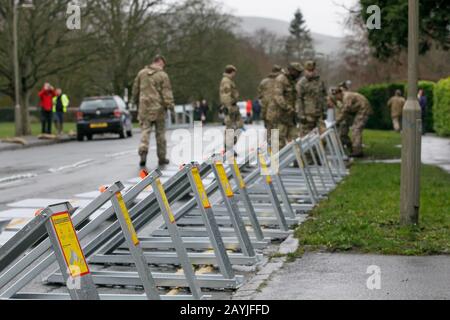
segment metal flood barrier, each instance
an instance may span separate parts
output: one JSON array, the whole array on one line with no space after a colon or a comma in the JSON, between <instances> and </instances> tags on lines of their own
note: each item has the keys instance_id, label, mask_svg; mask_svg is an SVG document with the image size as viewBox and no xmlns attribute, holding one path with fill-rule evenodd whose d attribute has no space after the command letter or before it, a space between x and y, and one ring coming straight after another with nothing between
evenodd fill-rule
<instances>
[{"instance_id":1,"label":"metal flood barrier","mask_svg":"<svg viewBox=\"0 0 450 320\"><path fill-rule=\"evenodd\" d=\"M235 265L257 266L263 258L263 251L274 240L287 238L292 232L292 227L302 222L306 213L311 210L334 189L348 173L344 161L343 148L333 125L322 133L315 130L305 137L292 142L275 156L262 149L257 150L239 166L235 158L213 156L203 164L194 163L184 166L178 173L163 184L160 170L149 173L123 195L123 184L118 181L87 206L70 217L86 267L90 271L83 277L81 293L26 293L27 285L46 271L44 283L65 285L71 277L67 264L63 266L55 251L54 234L50 234L43 221L52 211L53 206L49 207L0 249L0 299L153 299L208 299L203 290L234 290L243 283L244 277L236 274ZM143 287L145 294L99 294L97 289L106 286ZM170 293L188 290L190 294L163 295L161 288L173 289ZM92 215L110 201L112 205L92 219ZM127 271L109 270L113 266L127 266ZM186 197L192 198L175 210L179 201ZM249 167L251 157L257 160L257 166ZM274 172L268 168L274 163L280 169ZM147 196L137 199L140 194L150 190ZM207 178L212 178L210 185L203 185ZM74 208L67 208L67 212L72 213ZM155 271L162 267L165 272ZM106 222L113 217L113 222Z\"/></svg>"}]
</instances>

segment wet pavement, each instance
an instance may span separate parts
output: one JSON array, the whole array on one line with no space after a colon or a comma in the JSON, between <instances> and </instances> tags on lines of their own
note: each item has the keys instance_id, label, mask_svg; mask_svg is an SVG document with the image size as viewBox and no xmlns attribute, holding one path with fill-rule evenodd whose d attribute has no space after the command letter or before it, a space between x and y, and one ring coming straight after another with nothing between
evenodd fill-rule
<instances>
[{"instance_id":1,"label":"wet pavement","mask_svg":"<svg viewBox=\"0 0 450 320\"><path fill-rule=\"evenodd\" d=\"M276 273L261 291L253 296L252 299L275 300L369 300L421 300L450 299L450 256L408 257L346 254L310 253L293 263L289 263Z\"/></svg>"}]
</instances>

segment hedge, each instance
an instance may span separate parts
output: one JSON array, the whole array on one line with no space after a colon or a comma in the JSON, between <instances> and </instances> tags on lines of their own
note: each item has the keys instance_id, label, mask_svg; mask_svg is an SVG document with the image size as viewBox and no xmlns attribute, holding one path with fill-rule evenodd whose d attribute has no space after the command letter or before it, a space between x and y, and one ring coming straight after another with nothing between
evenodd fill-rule
<instances>
[{"instance_id":1,"label":"hedge","mask_svg":"<svg viewBox=\"0 0 450 320\"><path fill-rule=\"evenodd\" d=\"M435 86L434 95L434 128L437 134L443 136L450 136L450 78L439 81Z\"/></svg>"},{"instance_id":2,"label":"hedge","mask_svg":"<svg viewBox=\"0 0 450 320\"><path fill-rule=\"evenodd\" d=\"M381 83L383 84L378 84L366 86L360 89L359 92L368 98L374 110L374 114L369 119L367 127L371 129L392 130L392 123L391 114L387 104L388 100L395 95L396 90L401 90L404 96L406 96L408 87L406 83ZM434 82L428 81L419 81L419 88L424 90L428 100L428 104L426 122L426 127L428 133L434 131L433 107L434 101Z\"/></svg>"},{"instance_id":3,"label":"hedge","mask_svg":"<svg viewBox=\"0 0 450 320\"><path fill-rule=\"evenodd\" d=\"M374 111L374 114L370 118L368 122L367 127L371 129L392 130L392 122L391 113L387 105L388 100L395 94L396 90L401 90L403 93L405 89L405 83L384 83L382 84L376 84L367 86L360 89L359 92L363 95L369 100Z\"/></svg>"}]
</instances>

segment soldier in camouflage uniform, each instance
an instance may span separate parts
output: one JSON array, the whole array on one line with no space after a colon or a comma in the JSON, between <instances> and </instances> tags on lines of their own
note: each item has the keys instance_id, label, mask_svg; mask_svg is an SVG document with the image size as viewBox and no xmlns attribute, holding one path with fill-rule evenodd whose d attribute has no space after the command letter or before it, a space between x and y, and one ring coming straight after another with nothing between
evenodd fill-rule
<instances>
[{"instance_id":1,"label":"soldier in camouflage uniform","mask_svg":"<svg viewBox=\"0 0 450 320\"><path fill-rule=\"evenodd\" d=\"M224 75L220 85L220 99L225 116L225 124L227 130L235 130L234 144L236 144L241 131L244 127L244 123L241 116L239 108L237 105L239 98L239 92L234 81L237 71L236 67L230 65L226 67ZM233 141L227 141L225 137L225 147L232 145Z\"/></svg>"},{"instance_id":2,"label":"soldier in camouflage uniform","mask_svg":"<svg viewBox=\"0 0 450 320\"><path fill-rule=\"evenodd\" d=\"M300 134L302 138L307 135L316 128L325 129L324 114L327 108L327 90L324 83L320 78L316 71L316 63L313 61L308 61L305 65L305 76L297 83L297 106L298 118L300 121Z\"/></svg>"},{"instance_id":3,"label":"soldier in camouflage uniform","mask_svg":"<svg viewBox=\"0 0 450 320\"><path fill-rule=\"evenodd\" d=\"M299 63L293 62L288 66L287 71L285 70L276 78L275 85L274 94L271 100L273 104L273 110L275 111L273 115L268 115L269 121L273 121L273 127L279 130L280 145L279 146L280 150L286 146L290 142L298 137L298 132L296 114L296 98L297 100L296 84L303 72L303 66Z\"/></svg>"},{"instance_id":4,"label":"soldier in camouflage uniform","mask_svg":"<svg viewBox=\"0 0 450 320\"><path fill-rule=\"evenodd\" d=\"M282 69L279 65L274 65L272 72L267 78L263 79L261 83L258 88L258 94L261 106L262 106L262 117L264 121L267 132L267 140L270 145L271 142L271 133L274 128L273 123L274 114L277 114L273 103L271 103L274 94L275 84L276 78L281 74Z\"/></svg>"},{"instance_id":5,"label":"soldier in camouflage uniform","mask_svg":"<svg viewBox=\"0 0 450 320\"><path fill-rule=\"evenodd\" d=\"M402 96L402 92L399 90L397 90L394 97L391 98L388 102L388 106L391 111L391 114L394 130L398 132L401 132L401 125L402 121L403 109L406 103L406 99Z\"/></svg>"},{"instance_id":6,"label":"soldier in camouflage uniform","mask_svg":"<svg viewBox=\"0 0 450 320\"><path fill-rule=\"evenodd\" d=\"M139 111L138 117L142 131L142 136L139 151L141 159L140 166L145 168L149 149L150 137L153 127L155 125L157 146L157 153L160 166L170 163L166 156L167 152L166 131L165 124L167 111L174 112L174 99L170 80L167 74L164 70L166 63L164 57L157 55L150 66L148 66L139 72L135 80L133 90L133 101L138 105Z\"/></svg>"},{"instance_id":7,"label":"soldier in camouflage uniform","mask_svg":"<svg viewBox=\"0 0 450 320\"><path fill-rule=\"evenodd\" d=\"M335 125L343 145L348 151L350 155L352 152L352 142L349 135L350 133L350 125L352 121L352 117L348 115L344 116L342 112L343 104L341 101L337 100L336 95L338 91L343 89L335 88L331 90L331 95L327 97L328 108L334 109L335 113L335 119L341 119L340 123Z\"/></svg>"},{"instance_id":8,"label":"soldier in camouflage uniform","mask_svg":"<svg viewBox=\"0 0 450 320\"><path fill-rule=\"evenodd\" d=\"M336 121L338 125L347 118L354 117L352 129L352 157L363 157L363 131L369 118L373 111L368 100L361 94L353 92L344 92L340 89L337 89L335 98L342 103L342 111Z\"/></svg>"}]
</instances>

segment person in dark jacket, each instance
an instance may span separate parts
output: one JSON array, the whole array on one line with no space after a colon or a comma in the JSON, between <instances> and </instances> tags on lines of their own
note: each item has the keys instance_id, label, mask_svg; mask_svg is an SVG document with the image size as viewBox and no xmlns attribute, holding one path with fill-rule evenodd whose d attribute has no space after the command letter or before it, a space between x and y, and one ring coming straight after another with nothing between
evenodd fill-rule
<instances>
[{"instance_id":1,"label":"person in dark jacket","mask_svg":"<svg viewBox=\"0 0 450 320\"><path fill-rule=\"evenodd\" d=\"M261 117L262 108L260 103L259 99L255 99L253 102L253 120L258 124L260 123Z\"/></svg>"},{"instance_id":2,"label":"person in dark jacket","mask_svg":"<svg viewBox=\"0 0 450 320\"><path fill-rule=\"evenodd\" d=\"M203 125L207 124L206 123L209 111L209 105L207 101L206 100L202 100L200 107L202 115L201 117Z\"/></svg>"},{"instance_id":3,"label":"person in dark jacket","mask_svg":"<svg viewBox=\"0 0 450 320\"><path fill-rule=\"evenodd\" d=\"M49 83L45 83L42 89L39 93L41 112L42 134L51 134L52 130L53 104L53 99L56 94L54 89Z\"/></svg>"},{"instance_id":4,"label":"person in dark jacket","mask_svg":"<svg viewBox=\"0 0 450 320\"><path fill-rule=\"evenodd\" d=\"M200 103L199 101L195 101L193 104L194 110L194 121L198 122L201 121L201 117L202 115Z\"/></svg>"},{"instance_id":5,"label":"person in dark jacket","mask_svg":"<svg viewBox=\"0 0 450 320\"><path fill-rule=\"evenodd\" d=\"M422 119L423 134L427 133L426 132L426 125L428 106L428 99L423 89L420 89L419 91L418 98L421 109Z\"/></svg>"}]
</instances>

